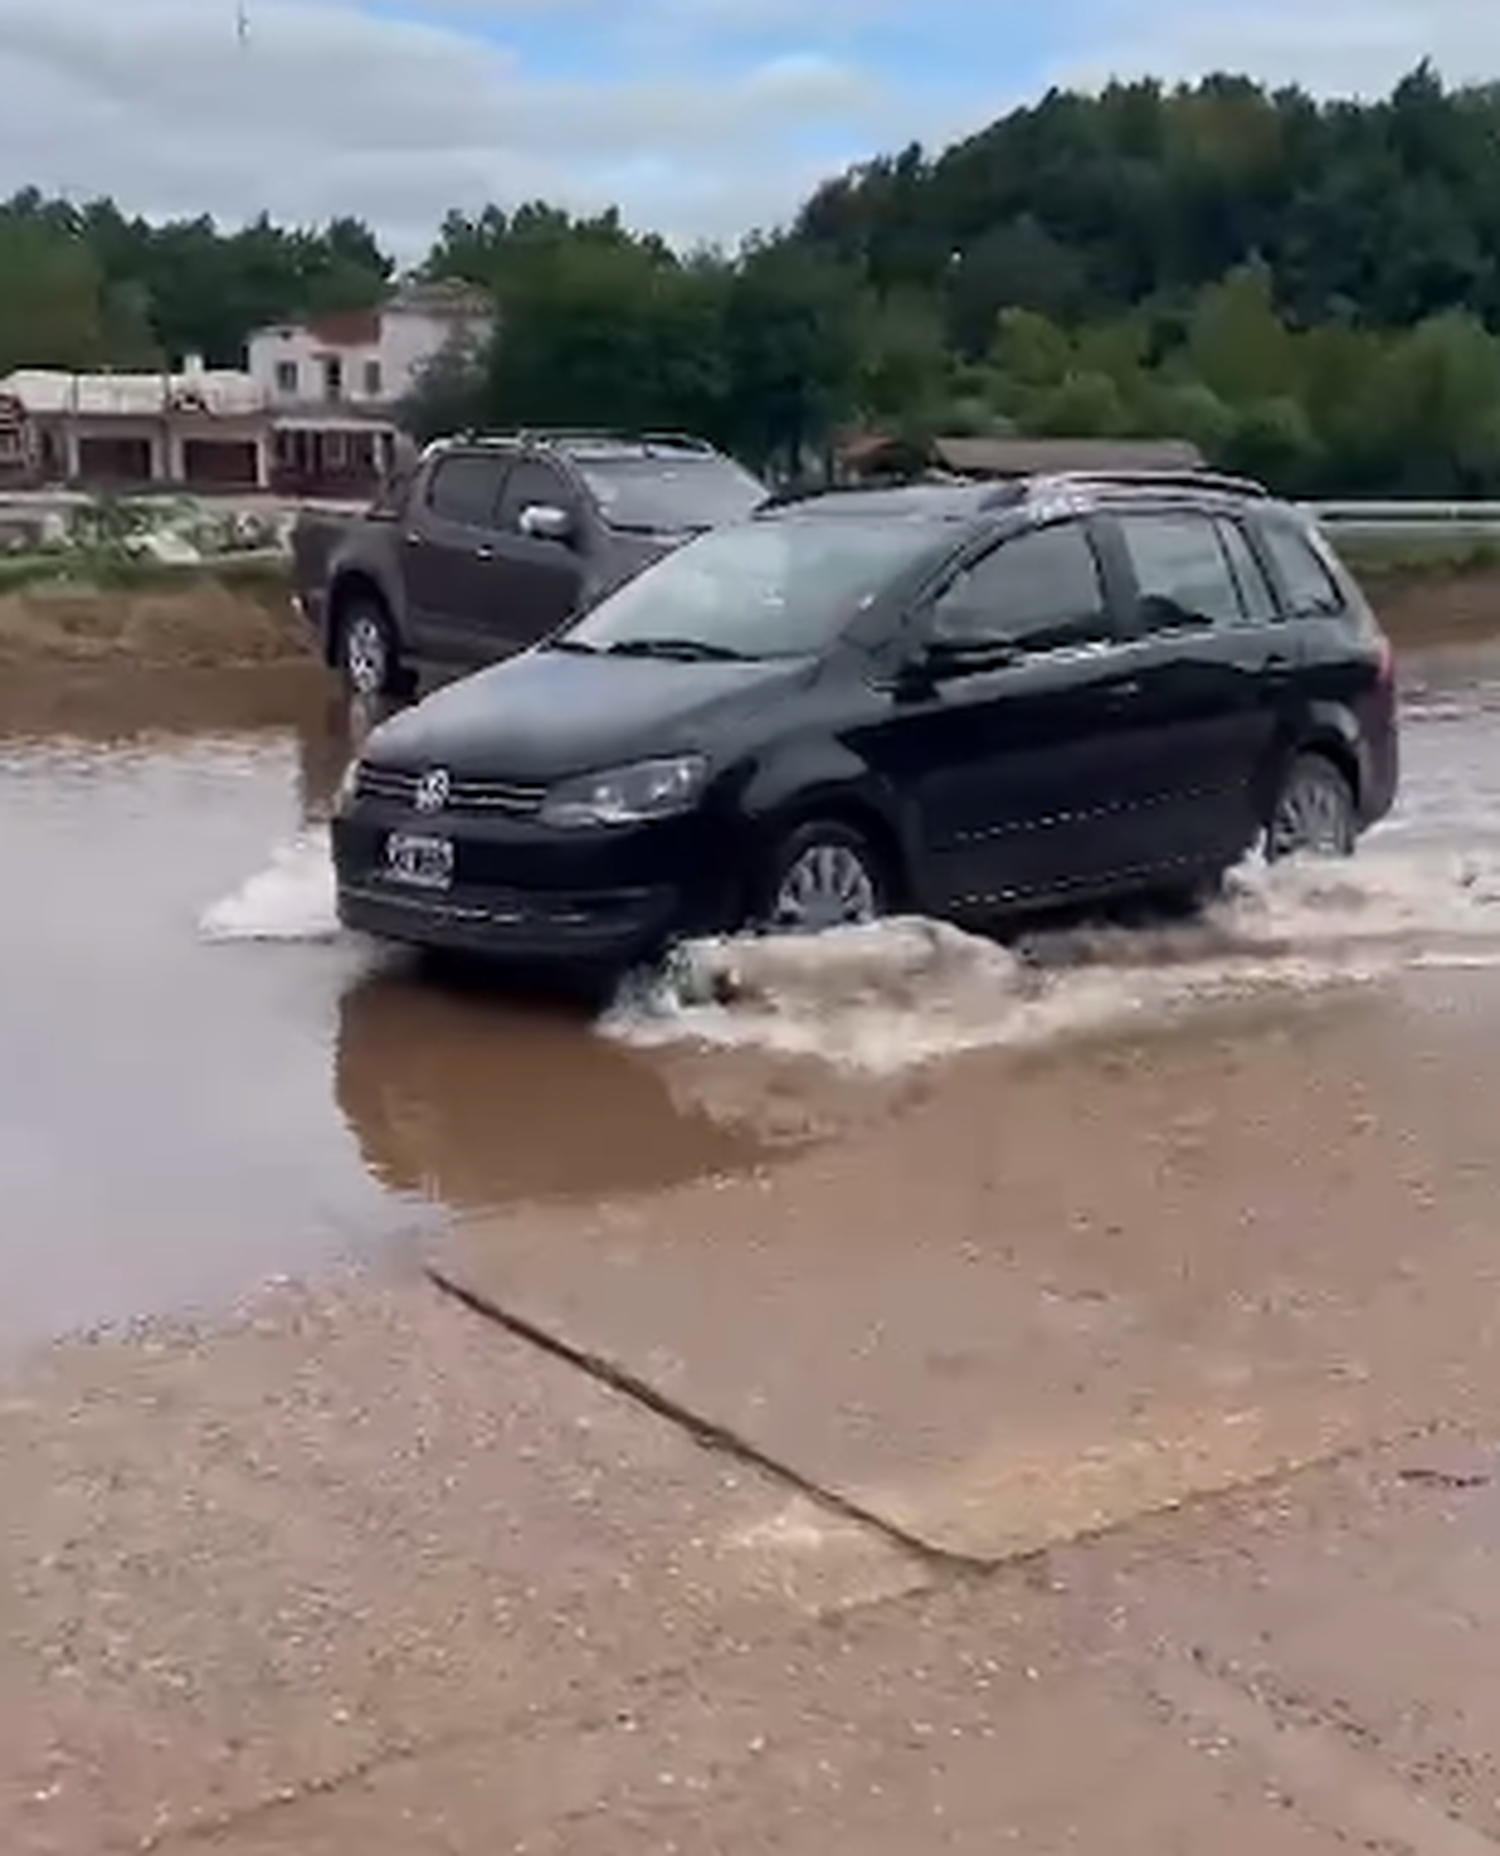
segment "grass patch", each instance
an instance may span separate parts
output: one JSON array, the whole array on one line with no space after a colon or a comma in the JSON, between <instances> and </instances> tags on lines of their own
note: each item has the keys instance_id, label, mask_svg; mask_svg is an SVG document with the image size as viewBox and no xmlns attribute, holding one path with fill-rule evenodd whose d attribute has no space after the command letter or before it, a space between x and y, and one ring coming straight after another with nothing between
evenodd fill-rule
<instances>
[{"instance_id":1,"label":"grass patch","mask_svg":"<svg viewBox=\"0 0 1500 1856\"><path fill-rule=\"evenodd\" d=\"M92 593L152 593L189 594L208 587L223 588L245 596L285 602L290 589L290 562L277 558L225 559L184 566L176 566L102 550L51 554L0 556L0 593L52 589Z\"/></svg>"},{"instance_id":2,"label":"grass patch","mask_svg":"<svg viewBox=\"0 0 1500 1856\"><path fill-rule=\"evenodd\" d=\"M1389 537L1367 536L1340 538L1336 529L1325 528L1324 533L1350 570L1363 579L1394 582L1488 574L1500 569L1500 536L1457 536L1451 533L1436 533L1429 537L1406 535Z\"/></svg>"}]
</instances>

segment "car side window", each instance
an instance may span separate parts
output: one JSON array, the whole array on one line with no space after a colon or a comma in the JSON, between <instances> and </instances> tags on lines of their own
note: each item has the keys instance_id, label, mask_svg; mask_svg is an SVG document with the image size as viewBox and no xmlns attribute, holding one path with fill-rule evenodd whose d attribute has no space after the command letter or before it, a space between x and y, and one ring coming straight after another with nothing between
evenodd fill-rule
<instances>
[{"instance_id":1,"label":"car side window","mask_svg":"<svg viewBox=\"0 0 1500 1856\"><path fill-rule=\"evenodd\" d=\"M1216 519L1215 525L1221 543L1227 555L1245 616L1253 624L1275 623L1280 614L1273 589L1260 562L1255 555L1239 522L1223 517Z\"/></svg>"},{"instance_id":2,"label":"car side window","mask_svg":"<svg viewBox=\"0 0 1500 1856\"><path fill-rule=\"evenodd\" d=\"M436 466L428 487L427 502L431 513L438 518L466 526L489 529L495 526L504 462L502 458L476 455L460 455L442 459Z\"/></svg>"},{"instance_id":3,"label":"car side window","mask_svg":"<svg viewBox=\"0 0 1500 1856\"><path fill-rule=\"evenodd\" d=\"M1056 523L1006 540L963 570L936 599L932 612L933 641L952 645L1017 644L1036 649L1100 640L1112 634L1100 569L1089 535L1078 521Z\"/></svg>"},{"instance_id":4,"label":"car side window","mask_svg":"<svg viewBox=\"0 0 1500 1856\"><path fill-rule=\"evenodd\" d=\"M508 474L500 501L500 526L507 530L516 530L521 514L527 507L539 505L561 508L571 515L576 513L578 500L567 480L551 465L535 458L522 458L515 463Z\"/></svg>"},{"instance_id":5,"label":"car side window","mask_svg":"<svg viewBox=\"0 0 1500 1856\"><path fill-rule=\"evenodd\" d=\"M1333 616L1345 611L1345 601L1334 577L1307 538L1286 522L1266 521L1259 526L1259 533L1280 584L1287 609L1293 617Z\"/></svg>"},{"instance_id":6,"label":"car side window","mask_svg":"<svg viewBox=\"0 0 1500 1856\"><path fill-rule=\"evenodd\" d=\"M1123 514L1118 521L1136 583L1139 602L1139 622L1145 631L1241 625L1247 616L1219 528L1211 517L1193 511Z\"/></svg>"}]
</instances>

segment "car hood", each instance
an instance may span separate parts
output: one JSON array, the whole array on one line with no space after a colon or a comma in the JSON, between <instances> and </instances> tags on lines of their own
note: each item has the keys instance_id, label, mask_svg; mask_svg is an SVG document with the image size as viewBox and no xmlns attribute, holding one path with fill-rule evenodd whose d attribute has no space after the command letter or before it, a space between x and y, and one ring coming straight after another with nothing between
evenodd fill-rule
<instances>
[{"instance_id":1,"label":"car hood","mask_svg":"<svg viewBox=\"0 0 1500 1856\"><path fill-rule=\"evenodd\" d=\"M652 756L707 748L726 715L747 716L816 674L806 661L698 664L537 649L449 685L378 727L367 740L363 756L378 765L408 768L440 765L458 775L542 782Z\"/></svg>"}]
</instances>

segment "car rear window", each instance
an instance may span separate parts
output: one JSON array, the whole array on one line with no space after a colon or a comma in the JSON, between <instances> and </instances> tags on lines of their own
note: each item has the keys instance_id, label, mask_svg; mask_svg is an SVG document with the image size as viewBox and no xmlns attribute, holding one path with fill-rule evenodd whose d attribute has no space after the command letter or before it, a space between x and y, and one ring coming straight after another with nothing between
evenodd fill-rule
<instances>
[{"instance_id":1,"label":"car rear window","mask_svg":"<svg viewBox=\"0 0 1500 1856\"><path fill-rule=\"evenodd\" d=\"M1124 514L1119 525L1131 562L1139 597L1156 625L1164 629L1207 621L1220 626L1241 624L1246 616L1242 595L1221 530L1208 515L1193 511Z\"/></svg>"},{"instance_id":2,"label":"car rear window","mask_svg":"<svg viewBox=\"0 0 1500 1856\"><path fill-rule=\"evenodd\" d=\"M628 649L647 641L664 641L718 655L761 659L818 654L934 547L933 525L914 521L858 522L845 519L751 522L714 531L675 550L603 601L564 636L570 648Z\"/></svg>"},{"instance_id":3,"label":"car rear window","mask_svg":"<svg viewBox=\"0 0 1500 1856\"><path fill-rule=\"evenodd\" d=\"M682 456L669 459L630 457L574 457L605 522L620 530L675 534L695 532L744 519L766 499L767 489L755 477L728 458Z\"/></svg>"},{"instance_id":4,"label":"car rear window","mask_svg":"<svg viewBox=\"0 0 1500 1856\"><path fill-rule=\"evenodd\" d=\"M1337 581L1309 538L1288 522L1267 520L1259 525L1259 533L1280 584L1288 610L1296 617L1334 616L1346 611L1346 602Z\"/></svg>"}]
</instances>

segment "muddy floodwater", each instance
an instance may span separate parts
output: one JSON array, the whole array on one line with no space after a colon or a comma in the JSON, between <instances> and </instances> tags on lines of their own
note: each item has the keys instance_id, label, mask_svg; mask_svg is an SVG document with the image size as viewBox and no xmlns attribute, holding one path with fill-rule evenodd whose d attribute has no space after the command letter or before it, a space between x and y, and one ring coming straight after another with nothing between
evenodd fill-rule
<instances>
[{"instance_id":1,"label":"muddy floodwater","mask_svg":"<svg viewBox=\"0 0 1500 1856\"><path fill-rule=\"evenodd\" d=\"M452 988L336 932L323 822L351 745L349 716L317 672L296 669L17 684L0 697L0 844L7 866L0 941L0 1345L22 1347L80 1327L221 1306L278 1277L405 1251L459 1219L536 1205L558 1213L772 1172L790 1156L920 1098L956 1063L967 1089L1002 1104L1010 1067L1050 1051L1077 1101L1113 1052L1153 1036L1234 1038L1236 1023L1293 1025L1349 991L1389 1012L1487 1012L1500 937L1500 647L1466 646L1407 658L1404 799L1347 870L1246 872L1225 905L1204 923L1071 925L1014 948L900 923L832 944L700 949L699 966L733 966L742 997L725 1007L644 977L596 1024L574 1003Z\"/></svg>"}]
</instances>

